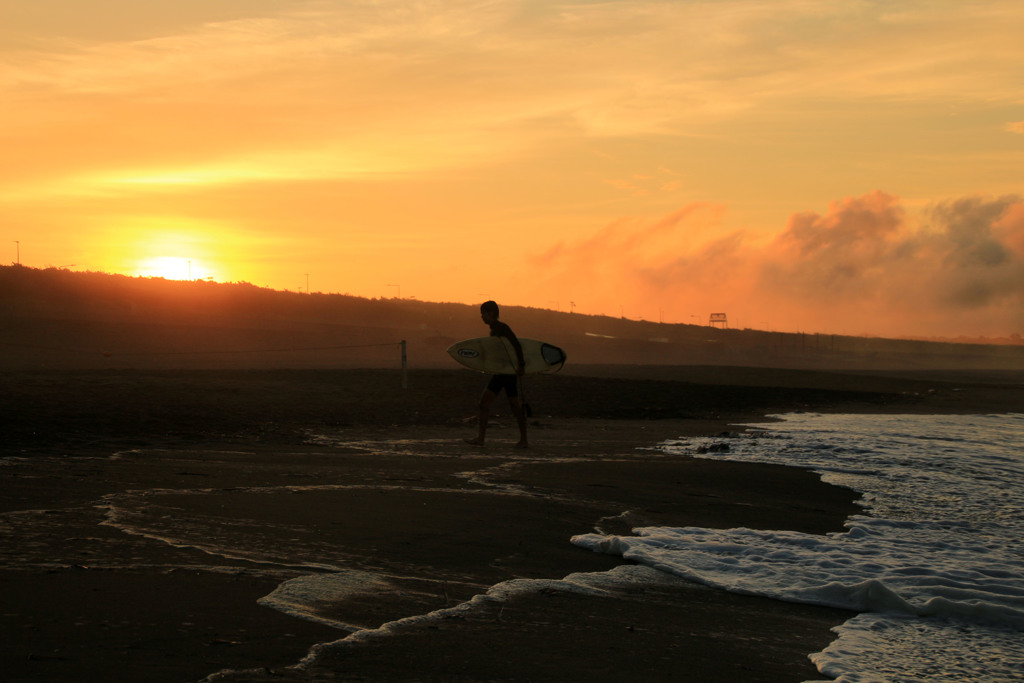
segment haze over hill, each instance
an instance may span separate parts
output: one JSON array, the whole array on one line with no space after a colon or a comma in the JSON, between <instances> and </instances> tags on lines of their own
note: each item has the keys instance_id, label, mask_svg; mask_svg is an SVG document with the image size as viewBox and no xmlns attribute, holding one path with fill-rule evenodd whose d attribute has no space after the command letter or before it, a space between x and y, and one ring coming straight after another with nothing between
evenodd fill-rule
<instances>
[{"instance_id":1,"label":"haze over hill","mask_svg":"<svg viewBox=\"0 0 1024 683\"><path fill-rule=\"evenodd\" d=\"M191 368L304 368L399 367L401 342L405 339L410 367L455 367L445 350L454 341L487 334L475 306L394 298L370 299L338 294L281 292L248 284L169 280L18 266L0 267L0 369ZM822 369L930 370L943 369L1024 369L1024 346L956 343L727 329L724 325L665 324L520 307L503 307L502 314L520 336L541 339L565 348L569 357L568 372L579 365L714 365Z\"/></svg>"}]
</instances>

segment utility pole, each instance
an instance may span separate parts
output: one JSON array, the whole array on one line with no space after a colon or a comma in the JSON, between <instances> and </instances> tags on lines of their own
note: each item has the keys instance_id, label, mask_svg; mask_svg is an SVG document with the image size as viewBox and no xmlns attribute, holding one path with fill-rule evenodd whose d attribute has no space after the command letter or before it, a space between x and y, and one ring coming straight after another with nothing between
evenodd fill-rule
<instances>
[{"instance_id":1,"label":"utility pole","mask_svg":"<svg viewBox=\"0 0 1024 683\"><path fill-rule=\"evenodd\" d=\"M407 342L404 338L401 342L401 357L402 379L402 389L408 389L408 375L407 352Z\"/></svg>"}]
</instances>

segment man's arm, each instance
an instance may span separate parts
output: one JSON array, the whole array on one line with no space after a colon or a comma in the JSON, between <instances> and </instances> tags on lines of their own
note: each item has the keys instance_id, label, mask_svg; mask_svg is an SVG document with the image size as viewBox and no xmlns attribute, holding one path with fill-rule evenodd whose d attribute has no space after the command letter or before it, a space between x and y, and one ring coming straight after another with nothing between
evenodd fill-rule
<instances>
[{"instance_id":1,"label":"man's arm","mask_svg":"<svg viewBox=\"0 0 1024 683\"><path fill-rule=\"evenodd\" d=\"M509 338L517 355L518 363L517 374L524 374L525 370L525 361L523 351L520 342L513 332L509 328Z\"/></svg>"},{"instance_id":2,"label":"man's arm","mask_svg":"<svg viewBox=\"0 0 1024 683\"><path fill-rule=\"evenodd\" d=\"M521 345L513 330L506 324L500 322L500 327L496 331L499 336L503 336L509 339L515 352L518 362L517 374L523 374L525 370L525 361Z\"/></svg>"}]
</instances>

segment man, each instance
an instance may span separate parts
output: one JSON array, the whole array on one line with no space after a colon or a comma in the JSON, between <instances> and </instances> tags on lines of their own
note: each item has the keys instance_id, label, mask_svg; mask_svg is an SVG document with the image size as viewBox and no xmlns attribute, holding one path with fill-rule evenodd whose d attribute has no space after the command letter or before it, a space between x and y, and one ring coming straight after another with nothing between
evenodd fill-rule
<instances>
[{"instance_id":1,"label":"man","mask_svg":"<svg viewBox=\"0 0 1024 683\"><path fill-rule=\"evenodd\" d=\"M488 420L492 403L500 392L504 390L519 427L520 439L516 446L518 448L528 448L526 419L519 395L519 376L524 373L525 363L521 346L516 336L510 327L499 319L499 308L495 301L487 301L480 306L482 321L489 326L491 336L504 337L509 340L515 352L517 374L492 375L480 399L479 406L479 431L476 439L466 439L467 443L484 446Z\"/></svg>"}]
</instances>

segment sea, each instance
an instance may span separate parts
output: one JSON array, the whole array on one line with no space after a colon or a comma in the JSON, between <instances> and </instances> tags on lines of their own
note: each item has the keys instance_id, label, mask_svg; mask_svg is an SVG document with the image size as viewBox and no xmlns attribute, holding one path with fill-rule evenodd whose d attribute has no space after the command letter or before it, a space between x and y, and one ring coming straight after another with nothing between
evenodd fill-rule
<instances>
[{"instance_id":1,"label":"sea","mask_svg":"<svg viewBox=\"0 0 1024 683\"><path fill-rule=\"evenodd\" d=\"M774 530L647 527L634 530L635 536L579 535L572 543L626 559L695 582L738 593L855 610L857 614L835 629L836 638L824 651L808 654L824 678L849 683L935 681L1024 681L1024 414L939 416L919 415L830 415L801 413L776 416L777 422L754 425L734 437L667 440L658 447L663 453L745 462L773 463L815 470L826 482L858 491L863 512L847 520L844 531L821 535Z\"/></svg>"}]
</instances>

